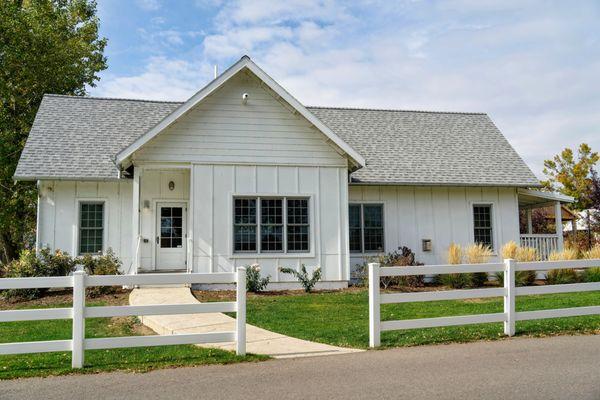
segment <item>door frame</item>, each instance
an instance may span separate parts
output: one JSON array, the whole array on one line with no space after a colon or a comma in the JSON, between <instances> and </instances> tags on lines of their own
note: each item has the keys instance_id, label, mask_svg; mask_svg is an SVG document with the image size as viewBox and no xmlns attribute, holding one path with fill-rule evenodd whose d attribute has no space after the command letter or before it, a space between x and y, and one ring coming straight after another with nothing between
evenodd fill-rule
<instances>
[{"instance_id":1,"label":"door frame","mask_svg":"<svg viewBox=\"0 0 600 400\"><path fill-rule=\"evenodd\" d=\"M187 271L188 265L188 241L190 226L188 225L189 221L189 201L181 199L152 199L152 205L154 216L154 221L152 227L152 232L153 232L151 240L152 244L152 271L158 271L157 266L157 253L159 249L156 242L158 219L159 217L158 208L160 204L180 204L184 206L184 211L182 215L185 220L186 230L183 232L184 236L182 242L182 247L184 248L185 260L185 265L180 269L176 270Z\"/></svg>"}]
</instances>

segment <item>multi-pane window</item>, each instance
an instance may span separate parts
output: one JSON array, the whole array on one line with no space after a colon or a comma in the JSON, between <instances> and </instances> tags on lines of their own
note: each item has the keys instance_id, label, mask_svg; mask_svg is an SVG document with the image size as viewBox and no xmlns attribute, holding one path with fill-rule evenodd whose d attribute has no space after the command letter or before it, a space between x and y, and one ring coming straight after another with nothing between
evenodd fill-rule
<instances>
[{"instance_id":1,"label":"multi-pane window","mask_svg":"<svg viewBox=\"0 0 600 400\"><path fill-rule=\"evenodd\" d=\"M183 207L173 207L163 206L160 210L160 248L182 248L183 232L183 220L182 216L183 212Z\"/></svg>"},{"instance_id":2,"label":"multi-pane window","mask_svg":"<svg viewBox=\"0 0 600 400\"><path fill-rule=\"evenodd\" d=\"M359 253L380 252L384 250L384 227L383 204L349 204L349 235L350 251Z\"/></svg>"},{"instance_id":3,"label":"multi-pane window","mask_svg":"<svg viewBox=\"0 0 600 400\"><path fill-rule=\"evenodd\" d=\"M492 214L492 205L474 205L473 210L474 242L493 248L493 237Z\"/></svg>"},{"instance_id":4,"label":"multi-pane window","mask_svg":"<svg viewBox=\"0 0 600 400\"><path fill-rule=\"evenodd\" d=\"M234 201L234 251L241 252L255 252L257 249L257 220L256 199L236 198Z\"/></svg>"},{"instance_id":5,"label":"multi-pane window","mask_svg":"<svg viewBox=\"0 0 600 400\"><path fill-rule=\"evenodd\" d=\"M308 199L304 198L264 197L266 198L234 198L234 252L274 252L278 253L289 252L310 252L310 231Z\"/></svg>"},{"instance_id":6,"label":"multi-pane window","mask_svg":"<svg viewBox=\"0 0 600 400\"><path fill-rule=\"evenodd\" d=\"M289 252L308 252L310 247L309 242L309 220L308 199L287 199L287 248Z\"/></svg>"},{"instance_id":7,"label":"multi-pane window","mask_svg":"<svg viewBox=\"0 0 600 400\"><path fill-rule=\"evenodd\" d=\"M93 254L102 253L103 248L104 214L104 202L81 202L79 209L79 254Z\"/></svg>"}]
</instances>

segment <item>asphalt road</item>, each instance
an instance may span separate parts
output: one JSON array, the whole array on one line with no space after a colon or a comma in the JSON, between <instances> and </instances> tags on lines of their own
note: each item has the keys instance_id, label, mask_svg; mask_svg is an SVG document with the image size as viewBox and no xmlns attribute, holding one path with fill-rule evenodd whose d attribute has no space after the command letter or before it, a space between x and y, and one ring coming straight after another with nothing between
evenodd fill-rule
<instances>
[{"instance_id":1,"label":"asphalt road","mask_svg":"<svg viewBox=\"0 0 600 400\"><path fill-rule=\"evenodd\" d=\"M145 374L115 373L8 381L0 382L0 399L145 399L342 399L518 399L600 399L600 336L565 336L543 339L515 339L498 341L408 348L289 360L276 360L260 363L159 370Z\"/></svg>"}]
</instances>

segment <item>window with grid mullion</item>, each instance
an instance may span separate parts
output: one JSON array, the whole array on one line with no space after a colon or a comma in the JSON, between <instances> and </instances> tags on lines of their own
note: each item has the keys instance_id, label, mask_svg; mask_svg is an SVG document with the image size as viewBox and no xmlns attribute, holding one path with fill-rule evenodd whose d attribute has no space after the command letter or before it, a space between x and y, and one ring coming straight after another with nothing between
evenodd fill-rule
<instances>
[{"instance_id":1,"label":"window with grid mullion","mask_svg":"<svg viewBox=\"0 0 600 400\"><path fill-rule=\"evenodd\" d=\"M491 205L475 205L473 208L473 216L474 238L475 243L478 243L493 248L493 234Z\"/></svg>"},{"instance_id":2,"label":"window with grid mullion","mask_svg":"<svg viewBox=\"0 0 600 400\"><path fill-rule=\"evenodd\" d=\"M261 199L261 207L260 212L261 224L260 228L261 236L261 241L260 250L266 252L270 252L283 251L283 199L270 199Z\"/></svg>"},{"instance_id":3,"label":"window with grid mullion","mask_svg":"<svg viewBox=\"0 0 600 400\"><path fill-rule=\"evenodd\" d=\"M234 251L241 252L257 252L257 242L256 238L257 234L257 214L256 199L239 198L234 200Z\"/></svg>"},{"instance_id":4,"label":"window with grid mullion","mask_svg":"<svg viewBox=\"0 0 600 400\"><path fill-rule=\"evenodd\" d=\"M79 253L82 254L101 253L103 249L103 233L104 211L104 203L89 203L81 202L79 212L80 212L79 225Z\"/></svg>"},{"instance_id":5,"label":"window with grid mullion","mask_svg":"<svg viewBox=\"0 0 600 400\"><path fill-rule=\"evenodd\" d=\"M287 250L290 252L308 252L310 248L309 237L309 224L308 203L308 199L287 199Z\"/></svg>"}]
</instances>

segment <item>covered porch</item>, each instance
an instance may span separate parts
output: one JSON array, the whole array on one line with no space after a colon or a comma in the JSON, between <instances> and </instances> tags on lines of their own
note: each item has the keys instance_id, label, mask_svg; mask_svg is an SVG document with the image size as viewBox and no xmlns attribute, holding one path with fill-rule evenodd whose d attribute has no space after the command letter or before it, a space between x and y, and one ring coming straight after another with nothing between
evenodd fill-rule
<instances>
[{"instance_id":1,"label":"covered porch","mask_svg":"<svg viewBox=\"0 0 600 400\"><path fill-rule=\"evenodd\" d=\"M524 212L526 221L524 229L521 227L520 238L520 246L535 248L540 256L541 260L547 260L549 255L555 251L562 251L564 247L563 227L565 222L570 222L575 225L576 223L576 216L564 206L575 201L572 197L550 192L545 192L526 189L518 189L518 197L519 213ZM543 219L552 221L554 228L554 232L550 232L546 231L542 232L536 231L533 216L535 209L543 211Z\"/></svg>"}]
</instances>

